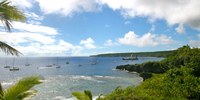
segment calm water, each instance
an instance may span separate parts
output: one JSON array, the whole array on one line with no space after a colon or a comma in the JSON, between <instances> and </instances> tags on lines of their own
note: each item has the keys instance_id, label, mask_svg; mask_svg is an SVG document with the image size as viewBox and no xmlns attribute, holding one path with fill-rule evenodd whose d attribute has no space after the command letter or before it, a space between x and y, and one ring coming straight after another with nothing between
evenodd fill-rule
<instances>
[{"instance_id":1,"label":"calm water","mask_svg":"<svg viewBox=\"0 0 200 100\"><path fill-rule=\"evenodd\" d=\"M135 86L139 84L143 80L137 74L129 73L123 71L115 70L116 65L128 64L143 63L141 62L154 61L160 60L163 58L157 58L147 57L139 58L139 60L131 61L123 61L121 57L39 57L41 58L36 57L28 58L23 57L17 58L0 58L0 81L4 87L11 85L18 80L25 76L34 75L41 75L44 79L44 83L35 87L39 91L34 99L35 100L67 100L72 98L71 92L75 91L92 90L93 95L97 96L100 94L105 94L110 92L118 86L125 87L131 85ZM15 66L21 69L13 72L3 67L6 65ZM48 65L60 65L60 68L56 68L56 66L50 67L45 67ZM26 63L30 64L30 66L25 66ZM66 64L67 61L70 64Z\"/></svg>"}]
</instances>

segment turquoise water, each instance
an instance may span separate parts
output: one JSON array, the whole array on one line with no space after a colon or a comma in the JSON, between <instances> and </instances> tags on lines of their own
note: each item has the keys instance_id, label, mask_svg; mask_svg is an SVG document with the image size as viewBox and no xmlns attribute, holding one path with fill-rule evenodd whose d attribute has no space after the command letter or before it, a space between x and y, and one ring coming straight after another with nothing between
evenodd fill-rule
<instances>
[{"instance_id":1,"label":"turquoise water","mask_svg":"<svg viewBox=\"0 0 200 100\"><path fill-rule=\"evenodd\" d=\"M160 60L163 58L143 57L138 60L130 61L125 61L120 57L31 57L27 58L23 57L18 58L0 58L0 81L5 88L15 83L15 82L23 77L33 75L41 75L44 79L44 83L35 87L38 91L37 95L32 99L37 100L65 100L72 99L71 92L75 91L92 90L93 95L97 96L101 94L105 94L110 92L118 86L125 87L130 85L135 86L139 84L143 80L135 73L128 73L125 71L114 70L117 65L130 64L141 63L149 61L155 61ZM10 70L3 67L6 65L15 66L19 68L19 71L8 71ZM45 67L48 65L52 65L52 67ZM24 66L28 63L31 66ZM58 64L61 68L56 68Z\"/></svg>"}]
</instances>

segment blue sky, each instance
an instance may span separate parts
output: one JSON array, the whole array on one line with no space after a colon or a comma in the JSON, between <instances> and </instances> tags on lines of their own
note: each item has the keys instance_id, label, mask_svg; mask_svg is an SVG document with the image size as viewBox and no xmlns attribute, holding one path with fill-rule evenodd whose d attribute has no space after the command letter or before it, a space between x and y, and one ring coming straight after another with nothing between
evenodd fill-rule
<instances>
[{"instance_id":1,"label":"blue sky","mask_svg":"<svg viewBox=\"0 0 200 100\"><path fill-rule=\"evenodd\" d=\"M193 47L200 47L200 12L196 9L199 9L200 1L196 0L150 0L89 0L38 0L9 0L13 3L11 4L16 6L25 14L27 18L26 22L13 22L13 28L12 33L6 33L2 27L0 34L0 40L5 42L21 51L26 56L85 56L104 53L127 52L139 52L154 51L171 50L176 49L184 45L188 44Z\"/></svg>"}]
</instances>

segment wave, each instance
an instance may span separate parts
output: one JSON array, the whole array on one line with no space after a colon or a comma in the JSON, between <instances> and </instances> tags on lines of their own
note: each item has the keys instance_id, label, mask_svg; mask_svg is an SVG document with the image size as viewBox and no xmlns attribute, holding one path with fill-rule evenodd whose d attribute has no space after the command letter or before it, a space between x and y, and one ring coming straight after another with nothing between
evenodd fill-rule
<instances>
[{"instance_id":1,"label":"wave","mask_svg":"<svg viewBox=\"0 0 200 100\"><path fill-rule=\"evenodd\" d=\"M10 85L14 84L14 81L10 82L1 82L1 85L4 87L10 86Z\"/></svg>"},{"instance_id":2,"label":"wave","mask_svg":"<svg viewBox=\"0 0 200 100\"><path fill-rule=\"evenodd\" d=\"M74 97L66 98L68 97L61 96L57 96L52 99L54 100L76 100L76 98Z\"/></svg>"}]
</instances>

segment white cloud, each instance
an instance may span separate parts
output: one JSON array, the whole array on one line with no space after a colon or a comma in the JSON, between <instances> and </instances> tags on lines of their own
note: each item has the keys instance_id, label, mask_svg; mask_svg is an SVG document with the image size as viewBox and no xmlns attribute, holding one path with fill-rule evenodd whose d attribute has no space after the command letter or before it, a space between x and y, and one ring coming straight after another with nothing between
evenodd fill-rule
<instances>
[{"instance_id":1,"label":"white cloud","mask_svg":"<svg viewBox=\"0 0 200 100\"><path fill-rule=\"evenodd\" d=\"M200 40L190 40L189 43L190 46L193 47L200 48Z\"/></svg>"},{"instance_id":2,"label":"white cloud","mask_svg":"<svg viewBox=\"0 0 200 100\"><path fill-rule=\"evenodd\" d=\"M48 1L50 0L36 0L36 2L38 2L40 7L43 12L43 13L48 14L60 14L66 16L70 16L74 14L74 13L85 12L92 12L97 10L101 8L98 5L97 0L51 0L51 2Z\"/></svg>"},{"instance_id":3,"label":"white cloud","mask_svg":"<svg viewBox=\"0 0 200 100\"><path fill-rule=\"evenodd\" d=\"M106 46L112 46L113 44L112 40L108 40L103 44Z\"/></svg>"},{"instance_id":4,"label":"white cloud","mask_svg":"<svg viewBox=\"0 0 200 100\"><path fill-rule=\"evenodd\" d=\"M13 6L14 5L15 5L21 8L22 9L31 8L33 6L32 3L33 0L10 0Z\"/></svg>"},{"instance_id":5,"label":"white cloud","mask_svg":"<svg viewBox=\"0 0 200 100\"><path fill-rule=\"evenodd\" d=\"M169 44L173 43L173 39L172 41L171 37L168 37L164 35L158 35L149 33L143 34L145 35L140 36L136 34L132 31L129 31L129 32L125 34L123 38L120 38L116 41L118 41L118 43L126 45L138 46L139 47L151 46L155 46L160 45Z\"/></svg>"},{"instance_id":6,"label":"white cloud","mask_svg":"<svg viewBox=\"0 0 200 100\"><path fill-rule=\"evenodd\" d=\"M12 24L14 29L18 29L17 30L29 32L40 33L48 35L57 35L58 33L56 29L51 27L40 25L29 24L20 22L13 22L13 24Z\"/></svg>"},{"instance_id":7,"label":"white cloud","mask_svg":"<svg viewBox=\"0 0 200 100\"><path fill-rule=\"evenodd\" d=\"M58 40L56 41L54 37L50 36L45 36L47 35L33 33L25 32L11 32L13 33L0 32L0 41L3 41L14 47L24 54L24 55L33 56L51 56L66 55L71 56L76 55L80 55L80 50L81 52L82 48L81 46L76 46L69 43L63 40Z\"/></svg>"},{"instance_id":8,"label":"white cloud","mask_svg":"<svg viewBox=\"0 0 200 100\"><path fill-rule=\"evenodd\" d=\"M137 17L135 16L142 17L149 17L150 20L161 19L163 19L167 21L169 25L179 24L183 24L189 26L198 30L200 30L200 12L197 10L200 9L200 1L198 0L117 0L119 1L113 0L100 0L101 4L107 5L109 7L114 10L119 10L125 18L126 17Z\"/></svg>"},{"instance_id":9,"label":"white cloud","mask_svg":"<svg viewBox=\"0 0 200 100\"><path fill-rule=\"evenodd\" d=\"M28 12L24 13L26 17L32 20L34 20L39 21L44 19L44 16L40 16L32 12Z\"/></svg>"},{"instance_id":10,"label":"white cloud","mask_svg":"<svg viewBox=\"0 0 200 100\"><path fill-rule=\"evenodd\" d=\"M185 29L183 24L179 24L179 26L175 29L176 31L177 32L181 34L184 34L185 33Z\"/></svg>"},{"instance_id":11,"label":"white cloud","mask_svg":"<svg viewBox=\"0 0 200 100\"><path fill-rule=\"evenodd\" d=\"M81 52L82 48L83 47L74 45L63 40L56 39L56 37L58 34L57 30L55 28L41 25L39 25L17 22L13 22L14 31L10 33L4 32L0 32L0 41L6 42L7 43L15 48L21 52L26 56L64 56L70 56L81 55L80 50ZM33 20L34 21L37 19Z\"/></svg>"},{"instance_id":12,"label":"white cloud","mask_svg":"<svg viewBox=\"0 0 200 100\"><path fill-rule=\"evenodd\" d=\"M80 43L82 46L83 44L85 48L90 49L95 49L97 47L94 45L95 41L90 37L84 40L81 40Z\"/></svg>"},{"instance_id":13,"label":"white cloud","mask_svg":"<svg viewBox=\"0 0 200 100\"><path fill-rule=\"evenodd\" d=\"M28 43L35 42L43 44L51 44L55 42L55 39L51 36L47 36L40 34L31 33L25 32L14 32L10 33L0 32L0 40L6 42L10 44L19 45L21 43Z\"/></svg>"},{"instance_id":14,"label":"white cloud","mask_svg":"<svg viewBox=\"0 0 200 100\"><path fill-rule=\"evenodd\" d=\"M107 40L104 44L104 46L110 46L117 45L117 43L112 41L113 40L108 39L110 40Z\"/></svg>"},{"instance_id":15,"label":"white cloud","mask_svg":"<svg viewBox=\"0 0 200 100\"><path fill-rule=\"evenodd\" d=\"M33 43L27 46L16 46L16 48L24 54L31 56L67 56L65 55L69 56L80 55L80 51L83 49L79 46L75 46L69 43L62 40L59 40L61 41L58 44L44 45L36 43ZM62 43L61 42L64 42L64 44Z\"/></svg>"},{"instance_id":16,"label":"white cloud","mask_svg":"<svg viewBox=\"0 0 200 100\"><path fill-rule=\"evenodd\" d=\"M14 4L21 7L22 8L30 8L35 4L39 4L39 6L41 10L44 14L60 14L66 16L70 16L76 13L85 12L92 12L101 10L101 9L105 4L109 7L114 10L120 11L122 15L126 18L141 17L148 17L150 21L151 20L162 19L166 20L169 25L180 24L184 24L185 26L189 26L200 31L200 12L197 10L200 9L200 1L198 0L116 0L65 0L51 0L51 2L48 1L50 0L12 0Z\"/></svg>"}]
</instances>

